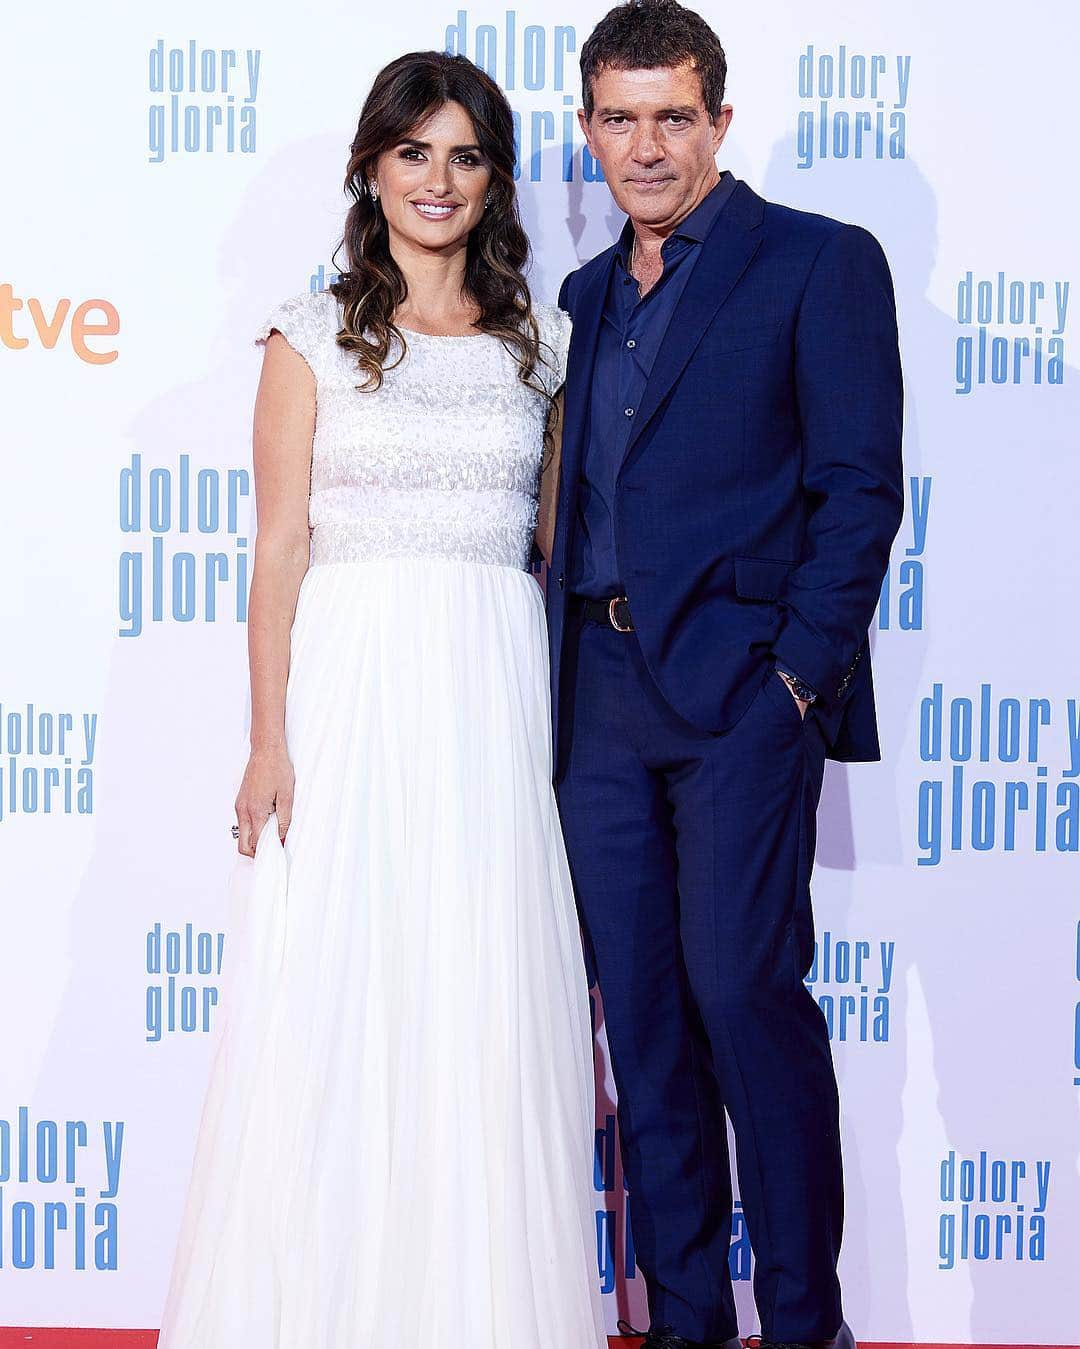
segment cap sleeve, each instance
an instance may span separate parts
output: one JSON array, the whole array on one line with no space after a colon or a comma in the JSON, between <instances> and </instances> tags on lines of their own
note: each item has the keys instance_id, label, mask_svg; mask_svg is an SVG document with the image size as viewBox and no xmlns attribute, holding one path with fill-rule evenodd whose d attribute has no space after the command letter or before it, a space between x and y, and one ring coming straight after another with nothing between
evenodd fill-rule
<instances>
[{"instance_id":1,"label":"cap sleeve","mask_svg":"<svg viewBox=\"0 0 1080 1349\"><path fill-rule=\"evenodd\" d=\"M568 353L572 328L570 316L555 305L537 306L537 317L542 344L541 355L544 362L543 377L549 393L553 394L565 383Z\"/></svg>"},{"instance_id":2,"label":"cap sleeve","mask_svg":"<svg viewBox=\"0 0 1080 1349\"><path fill-rule=\"evenodd\" d=\"M333 297L324 292L312 293L306 292L283 301L273 310L259 329L254 339L257 344L264 344L273 331L280 331L290 346L302 356L317 377L320 373L327 335L326 302Z\"/></svg>"}]
</instances>

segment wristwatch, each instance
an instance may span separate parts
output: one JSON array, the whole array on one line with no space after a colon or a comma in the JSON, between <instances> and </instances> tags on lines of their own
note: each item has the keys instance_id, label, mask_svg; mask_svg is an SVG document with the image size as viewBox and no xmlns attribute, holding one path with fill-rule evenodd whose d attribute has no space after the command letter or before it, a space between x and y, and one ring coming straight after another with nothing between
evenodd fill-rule
<instances>
[{"instance_id":1,"label":"wristwatch","mask_svg":"<svg viewBox=\"0 0 1080 1349\"><path fill-rule=\"evenodd\" d=\"M801 680L795 675L777 665L776 672L784 681L794 696L798 699L808 704L815 702L818 696L815 689Z\"/></svg>"}]
</instances>

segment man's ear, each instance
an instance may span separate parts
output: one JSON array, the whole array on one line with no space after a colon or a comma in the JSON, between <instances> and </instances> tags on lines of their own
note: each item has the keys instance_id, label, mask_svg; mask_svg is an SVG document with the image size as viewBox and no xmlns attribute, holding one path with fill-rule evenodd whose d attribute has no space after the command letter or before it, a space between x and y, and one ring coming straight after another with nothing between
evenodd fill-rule
<instances>
[{"instance_id":1,"label":"man's ear","mask_svg":"<svg viewBox=\"0 0 1080 1349\"><path fill-rule=\"evenodd\" d=\"M596 157L591 137L590 121L585 112L584 108L579 108L577 114L579 125L585 137L588 148L591 154Z\"/></svg>"},{"instance_id":2,"label":"man's ear","mask_svg":"<svg viewBox=\"0 0 1080 1349\"><path fill-rule=\"evenodd\" d=\"M722 105L721 109L717 116L712 123L712 134L714 153L718 151L728 131L733 115L733 105Z\"/></svg>"}]
</instances>

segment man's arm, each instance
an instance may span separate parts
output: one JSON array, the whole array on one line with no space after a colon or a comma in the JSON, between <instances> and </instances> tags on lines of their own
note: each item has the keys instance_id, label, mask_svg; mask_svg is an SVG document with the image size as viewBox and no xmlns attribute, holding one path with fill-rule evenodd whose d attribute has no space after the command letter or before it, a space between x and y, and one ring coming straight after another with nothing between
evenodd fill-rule
<instances>
[{"instance_id":1,"label":"man's arm","mask_svg":"<svg viewBox=\"0 0 1080 1349\"><path fill-rule=\"evenodd\" d=\"M802 483L810 511L800 565L789 575L784 592L784 623L772 649L778 665L811 686L826 705L843 697L864 643L903 510L901 447L903 396L892 281L884 254L873 236L859 227L843 226L824 243L815 261L800 306L796 329L796 392L802 435Z\"/></svg>"},{"instance_id":2,"label":"man's arm","mask_svg":"<svg viewBox=\"0 0 1080 1349\"><path fill-rule=\"evenodd\" d=\"M577 272L570 272L564 279L559 291L557 303L559 308L573 315L569 300L570 283Z\"/></svg>"}]
</instances>

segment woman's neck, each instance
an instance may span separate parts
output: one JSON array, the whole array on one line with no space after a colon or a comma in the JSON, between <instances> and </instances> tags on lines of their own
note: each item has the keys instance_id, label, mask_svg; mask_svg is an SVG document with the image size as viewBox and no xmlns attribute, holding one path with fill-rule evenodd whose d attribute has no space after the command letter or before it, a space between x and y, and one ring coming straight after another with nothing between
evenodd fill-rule
<instances>
[{"instance_id":1,"label":"woman's neck","mask_svg":"<svg viewBox=\"0 0 1080 1349\"><path fill-rule=\"evenodd\" d=\"M421 331L448 333L463 332L471 328L478 311L464 293L466 261L466 243L445 252L425 249L391 236L390 253L406 281L407 297L395 313L395 321Z\"/></svg>"}]
</instances>

